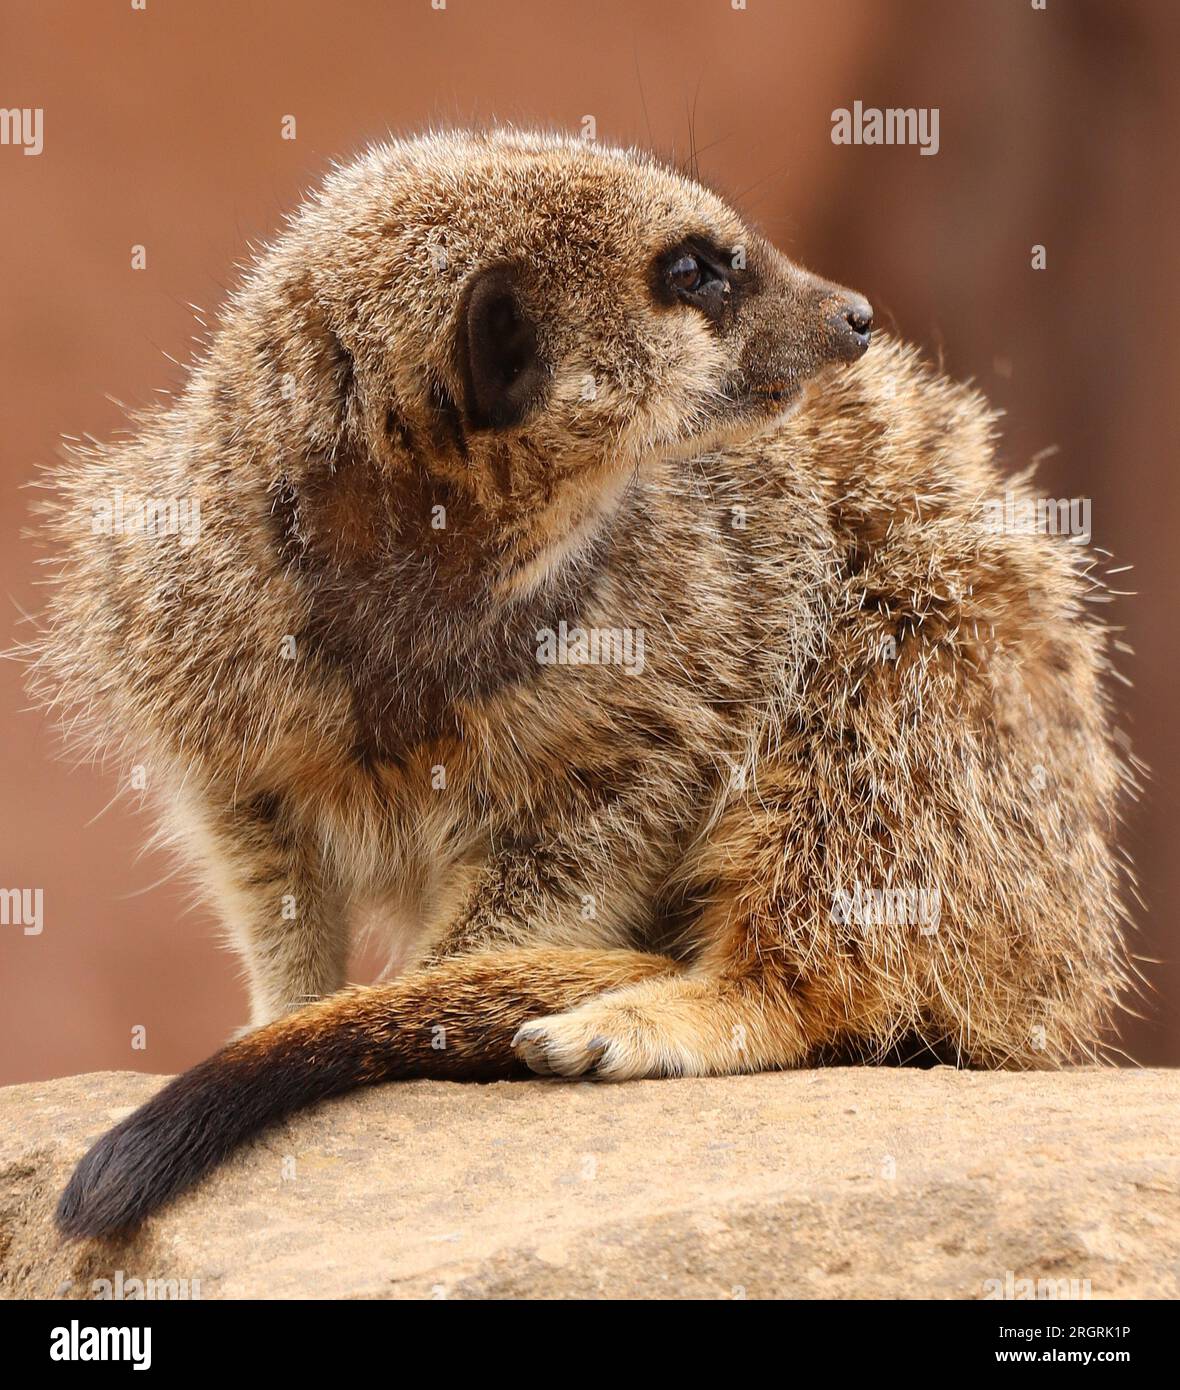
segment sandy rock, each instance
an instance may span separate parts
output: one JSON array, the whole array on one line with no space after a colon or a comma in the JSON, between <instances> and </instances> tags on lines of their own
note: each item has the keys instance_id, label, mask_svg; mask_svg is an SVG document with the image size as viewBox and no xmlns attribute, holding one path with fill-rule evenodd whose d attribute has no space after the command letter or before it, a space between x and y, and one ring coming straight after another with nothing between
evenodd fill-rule
<instances>
[{"instance_id":1,"label":"sandy rock","mask_svg":"<svg viewBox=\"0 0 1180 1390\"><path fill-rule=\"evenodd\" d=\"M89 1142L157 1089L161 1078L126 1073L83 1076L0 1089L0 1295L89 1298L138 1279L174 1281L149 1292L219 1297L637 1297L979 1297L1028 1290L1021 1280L1050 1280L1062 1292L1173 1299L1180 1291L1180 1072L1087 1070L1058 1074L978 1074L936 1070L847 1069L610 1085L540 1081L486 1085L423 1082L386 1085L323 1105L272 1131L126 1241L65 1245L52 1228L51 1210L72 1166Z\"/></svg>"}]
</instances>

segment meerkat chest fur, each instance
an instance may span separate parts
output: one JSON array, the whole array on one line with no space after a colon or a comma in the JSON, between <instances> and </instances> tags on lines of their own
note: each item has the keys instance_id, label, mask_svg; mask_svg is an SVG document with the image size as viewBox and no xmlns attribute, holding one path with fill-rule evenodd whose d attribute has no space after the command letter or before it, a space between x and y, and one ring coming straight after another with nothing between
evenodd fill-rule
<instances>
[{"instance_id":1,"label":"meerkat chest fur","mask_svg":"<svg viewBox=\"0 0 1180 1390\"><path fill-rule=\"evenodd\" d=\"M645 874L658 882L683 835L729 794L735 770L749 761L767 720L784 718L794 690L822 643L821 595L832 560L823 529L805 523L801 483L760 470L757 449L743 456L703 455L688 469L675 460L658 460L632 473L609 509L599 504L576 539L497 541L490 518L476 517L463 491L416 465L413 490L366 471L350 504L359 510L355 527L342 520L341 507L358 480L342 477L355 462L338 463L333 477L288 498L279 544L305 601L298 642L308 658L305 670L280 673L283 680L328 677L345 691L349 711L327 769L313 778L322 835L343 846L360 890L367 884L439 883L504 844L526 843L550 825L622 812L640 800L663 805L668 840L646 844ZM340 788L334 799L321 795L328 781ZM300 548L292 562L287 546L293 534Z\"/></svg>"}]
</instances>

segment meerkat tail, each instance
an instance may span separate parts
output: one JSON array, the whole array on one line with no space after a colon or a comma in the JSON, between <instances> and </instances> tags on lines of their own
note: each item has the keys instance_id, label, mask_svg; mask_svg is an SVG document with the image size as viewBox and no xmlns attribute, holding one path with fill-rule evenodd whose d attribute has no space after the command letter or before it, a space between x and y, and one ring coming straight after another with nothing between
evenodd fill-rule
<instances>
[{"instance_id":1,"label":"meerkat tail","mask_svg":"<svg viewBox=\"0 0 1180 1390\"><path fill-rule=\"evenodd\" d=\"M512 1050L513 1035L529 1019L567 1009L598 993L678 968L671 959L624 950L595 951L536 948L457 956L383 986L350 988L240 1038L177 1078L93 1145L77 1166L58 1204L57 1227L69 1237L105 1236L130 1229L221 1162L240 1144L298 1109L367 1084L398 1078L496 1079L528 1074Z\"/></svg>"}]
</instances>

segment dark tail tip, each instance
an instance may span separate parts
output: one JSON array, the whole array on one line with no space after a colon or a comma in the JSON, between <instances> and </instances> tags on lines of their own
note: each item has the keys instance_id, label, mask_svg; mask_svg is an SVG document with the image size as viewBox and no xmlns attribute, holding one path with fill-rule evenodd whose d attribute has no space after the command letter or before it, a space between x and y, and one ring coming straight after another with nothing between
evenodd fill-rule
<instances>
[{"instance_id":1,"label":"dark tail tip","mask_svg":"<svg viewBox=\"0 0 1180 1390\"><path fill-rule=\"evenodd\" d=\"M150 1147L150 1126L143 1123L144 1108L97 1141L78 1164L59 1201L55 1219L60 1233L73 1239L110 1235L132 1231L152 1209L171 1195L171 1185L157 1165L154 1172Z\"/></svg>"},{"instance_id":2,"label":"dark tail tip","mask_svg":"<svg viewBox=\"0 0 1180 1390\"><path fill-rule=\"evenodd\" d=\"M73 1239L130 1233L149 1215L211 1168L242 1136L236 1132L234 1108L223 1103L218 1114L217 1099L230 1079L214 1058L168 1084L158 1094L97 1141L78 1164L61 1197L56 1212L56 1223L62 1234Z\"/></svg>"},{"instance_id":3,"label":"dark tail tip","mask_svg":"<svg viewBox=\"0 0 1180 1390\"><path fill-rule=\"evenodd\" d=\"M159 1093L96 1142L80 1161L62 1195L56 1211L56 1223L62 1234L73 1239L125 1234L224 1160L235 1148L293 1110L344 1087L352 1077L349 1049L336 1069L327 1066L296 1037L291 1047L234 1044L168 1083Z\"/></svg>"}]
</instances>

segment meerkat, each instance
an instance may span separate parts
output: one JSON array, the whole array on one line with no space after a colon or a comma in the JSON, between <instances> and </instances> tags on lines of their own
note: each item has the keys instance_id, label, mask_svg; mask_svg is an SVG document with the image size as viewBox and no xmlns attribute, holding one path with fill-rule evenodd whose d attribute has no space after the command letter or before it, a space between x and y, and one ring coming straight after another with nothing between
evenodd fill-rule
<instances>
[{"instance_id":1,"label":"meerkat","mask_svg":"<svg viewBox=\"0 0 1180 1390\"><path fill-rule=\"evenodd\" d=\"M116 445L76 448L56 478L46 522L61 558L32 668L32 688L105 754L145 766L162 821L200 875L245 966L253 1030L170 1084L91 1148L62 1195L57 1221L75 1238L129 1229L263 1127L316 1100L385 1078L544 1075L613 1079L715 1075L922 1052L969 1066L1038 1068L1101 1054L1128 978L1117 817L1134 772L1112 732L1107 631L1088 601L1103 596L1085 547L990 522L997 497L1032 493L997 469L995 419L983 399L872 329L868 301L793 265L710 191L647 156L549 135L491 131L387 143L332 173L253 263L181 392ZM200 536L187 545L162 528L94 534L94 505L114 494L199 503ZM344 987L350 942L361 918L382 922L403 969L372 987Z\"/></svg>"}]
</instances>

